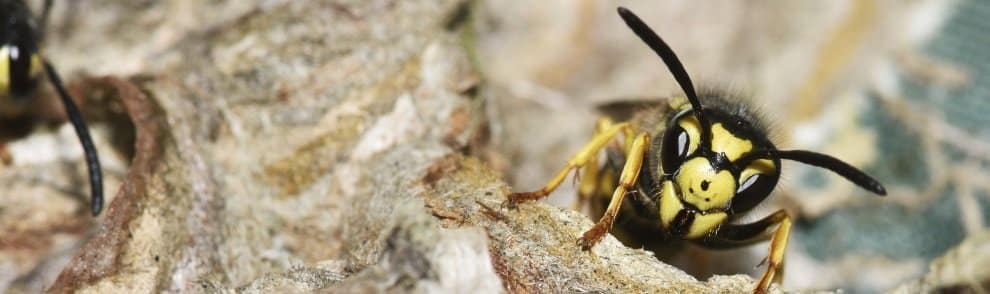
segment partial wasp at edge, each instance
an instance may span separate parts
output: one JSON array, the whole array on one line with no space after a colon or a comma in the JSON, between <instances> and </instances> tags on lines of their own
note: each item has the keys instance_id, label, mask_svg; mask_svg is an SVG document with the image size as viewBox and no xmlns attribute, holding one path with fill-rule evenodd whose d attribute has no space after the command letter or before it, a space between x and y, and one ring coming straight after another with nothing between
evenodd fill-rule
<instances>
[{"instance_id":1,"label":"partial wasp at edge","mask_svg":"<svg viewBox=\"0 0 990 294\"><path fill-rule=\"evenodd\" d=\"M39 46L53 0L45 0L39 23L24 0L0 0L0 119L7 119L23 115L36 105L33 97L38 86L38 80L43 74L55 89L59 96L70 122L74 128L84 151L89 177L91 192L90 210L94 216L99 214L103 206L103 197L102 174L98 154L79 109L67 91L53 66L43 55Z\"/></svg>"},{"instance_id":2,"label":"partial wasp at edge","mask_svg":"<svg viewBox=\"0 0 990 294\"><path fill-rule=\"evenodd\" d=\"M768 137L766 126L750 108L716 91L696 93L693 83L674 51L649 27L638 17L626 8L618 7L618 13L631 30L652 49L666 65L685 94L640 111L627 120L619 122L609 117L599 119L592 137L542 189L533 192L511 193L506 202L510 208L521 202L537 200L546 197L564 181L571 170L582 169L579 188L579 201L592 203L593 211L597 198L600 209L607 202L598 222L578 239L583 250L589 250L598 243L617 221L626 234L619 239L648 239L659 242L685 240L712 249L735 248L770 240L769 253L764 261L768 266L753 290L758 293L766 292L780 272L792 221L784 209L751 223L739 224L737 220L768 197L779 180L782 160L791 160L830 170L872 193L885 196L886 190L878 181L856 168L829 155L803 150L779 150ZM607 161L599 165L598 153L604 149Z\"/></svg>"}]
</instances>

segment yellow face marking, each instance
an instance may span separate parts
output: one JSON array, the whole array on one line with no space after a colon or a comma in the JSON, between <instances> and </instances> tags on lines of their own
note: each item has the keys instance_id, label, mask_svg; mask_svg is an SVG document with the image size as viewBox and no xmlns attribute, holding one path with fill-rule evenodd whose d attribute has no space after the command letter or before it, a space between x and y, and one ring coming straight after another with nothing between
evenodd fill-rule
<instances>
[{"instance_id":1,"label":"yellow face marking","mask_svg":"<svg viewBox=\"0 0 990 294\"><path fill-rule=\"evenodd\" d=\"M692 115L687 115L678 121L679 126L684 129L687 135L688 143L688 150L686 154L692 154L698 147L701 136L700 129L701 131L700 122Z\"/></svg>"},{"instance_id":2,"label":"yellow face marking","mask_svg":"<svg viewBox=\"0 0 990 294\"><path fill-rule=\"evenodd\" d=\"M666 180L661 185L661 194L659 208L661 220L664 228L669 229L676 216L684 207L678 198L672 181ZM716 213L696 214L685 238L690 239L694 239L702 237L712 230L712 229L721 224L727 219L727 214L723 212L714 212Z\"/></svg>"},{"instance_id":3,"label":"yellow face marking","mask_svg":"<svg viewBox=\"0 0 990 294\"><path fill-rule=\"evenodd\" d=\"M712 151L719 153L725 153L726 157L729 161L734 161L742 156L741 155L752 150L752 143L748 140L737 137L723 127L722 123L717 123L712 126Z\"/></svg>"},{"instance_id":4,"label":"yellow face marking","mask_svg":"<svg viewBox=\"0 0 990 294\"><path fill-rule=\"evenodd\" d=\"M739 184L740 187L744 186L746 182L751 176L759 174L770 175L776 173L776 168L774 165L773 161L766 159L760 159L754 161L748 166L740 173Z\"/></svg>"},{"instance_id":5,"label":"yellow face marking","mask_svg":"<svg viewBox=\"0 0 990 294\"><path fill-rule=\"evenodd\" d=\"M687 239L696 239L704 236L713 230L717 226L723 223L727 218L727 214L723 212L716 212L718 213L696 214L693 222L689 229L688 234L684 237Z\"/></svg>"},{"instance_id":6,"label":"yellow face marking","mask_svg":"<svg viewBox=\"0 0 990 294\"><path fill-rule=\"evenodd\" d=\"M683 207L674 189L673 182L669 180L664 180L661 185L661 193L659 207L660 216L664 228L669 229L671 224L679 211L683 209Z\"/></svg>"},{"instance_id":7,"label":"yellow face marking","mask_svg":"<svg viewBox=\"0 0 990 294\"><path fill-rule=\"evenodd\" d=\"M703 211L715 208L726 208L736 191L736 180L728 170L715 171L707 159L700 157L696 157L682 164L675 179L682 195L681 199Z\"/></svg>"},{"instance_id":8,"label":"yellow face marking","mask_svg":"<svg viewBox=\"0 0 990 294\"><path fill-rule=\"evenodd\" d=\"M8 91L9 75L9 46L0 47L0 96L6 96Z\"/></svg>"}]
</instances>

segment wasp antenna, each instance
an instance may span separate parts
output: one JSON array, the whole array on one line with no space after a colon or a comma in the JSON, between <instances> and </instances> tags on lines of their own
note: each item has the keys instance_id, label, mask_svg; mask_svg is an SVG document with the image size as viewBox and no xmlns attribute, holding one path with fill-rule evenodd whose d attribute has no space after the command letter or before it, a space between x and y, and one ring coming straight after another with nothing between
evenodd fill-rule
<instances>
[{"instance_id":1,"label":"wasp antenna","mask_svg":"<svg viewBox=\"0 0 990 294\"><path fill-rule=\"evenodd\" d=\"M667 44L647 25L637 16L632 12L626 8L621 6L617 8L618 13L630 29L638 36L660 57L674 77L684 92L690 102L695 113L703 125L707 126L707 122L702 115L702 108L691 79L671 47Z\"/></svg>"},{"instance_id":2,"label":"wasp antenna","mask_svg":"<svg viewBox=\"0 0 990 294\"><path fill-rule=\"evenodd\" d=\"M842 176L850 181L867 190L882 196L886 195L886 191L882 184L862 171L838 159L828 155L809 151L799 150L788 150L786 151L776 151L777 155L782 159L792 160L823 168L830 170Z\"/></svg>"},{"instance_id":3,"label":"wasp antenna","mask_svg":"<svg viewBox=\"0 0 990 294\"><path fill-rule=\"evenodd\" d=\"M63 104L68 117L75 130L84 150L88 170L91 189L91 211L94 216L98 215L102 211L103 200L102 172L97 152L85 123L78 108L71 98L54 68L47 59L43 59L43 65L50 81L57 91Z\"/></svg>"}]
</instances>

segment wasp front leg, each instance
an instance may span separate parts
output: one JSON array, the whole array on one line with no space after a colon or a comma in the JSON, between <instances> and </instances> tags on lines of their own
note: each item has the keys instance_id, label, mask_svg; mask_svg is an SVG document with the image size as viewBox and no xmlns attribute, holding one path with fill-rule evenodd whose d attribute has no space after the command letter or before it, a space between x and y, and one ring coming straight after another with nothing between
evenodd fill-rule
<instances>
[{"instance_id":1,"label":"wasp front leg","mask_svg":"<svg viewBox=\"0 0 990 294\"><path fill-rule=\"evenodd\" d=\"M558 172L544 187L539 190L531 192L512 193L508 196L507 205L513 207L520 202L536 200L546 197L561 184L572 169L577 169L585 166L596 159L599 151L621 131L630 128L629 123L620 123L609 126L603 131L597 134L573 156L568 161L567 165Z\"/></svg>"},{"instance_id":2,"label":"wasp front leg","mask_svg":"<svg viewBox=\"0 0 990 294\"><path fill-rule=\"evenodd\" d=\"M768 257L766 258L767 268L753 292L756 293L766 293L770 285L774 280L775 275L782 270L783 258L787 244L791 225L791 221L788 215L784 212L782 217L779 222L779 226L771 239Z\"/></svg>"},{"instance_id":3,"label":"wasp front leg","mask_svg":"<svg viewBox=\"0 0 990 294\"><path fill-rule=\"evenodd\" d=\"M614 191L608 206L603 216L592 228L585 232L579 240L583 250L588 250L596 244L601 241L605 234L610 231L620 209L626 194L631 188L635 186L643 161L645 153L648 149L650 138L647 133L642 133L633 140L627 152L627 157L621 173L618 185Z\"/></svg>"},{"instance_id":4,"label":"wasp front leg","mask_svg":"<svg viewBox=\"0 0 990 294\"><path fill-rule=\"evenodd\" d=\"M770 238L769 254L762 262L767 264L767 268L754 289L753 293L766 293L770 285L782 270L783 260L791 225L790 217L783 209L778 211L758 221L748 224L725 224L721 226L712 234L695 242L703 246L711 248L733 248L740 247L763 241L768 238L766 231L774 225L778 225Z\"/></svg>"}]
</instances>

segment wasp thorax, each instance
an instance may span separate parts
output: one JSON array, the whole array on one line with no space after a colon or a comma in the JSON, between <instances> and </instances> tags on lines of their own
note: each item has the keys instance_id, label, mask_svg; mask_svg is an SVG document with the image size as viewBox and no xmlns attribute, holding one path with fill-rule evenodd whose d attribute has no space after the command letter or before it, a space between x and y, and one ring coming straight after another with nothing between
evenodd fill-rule
<instances>
[{"instance_id":1,"label":"wasp thorax","mask_svg":"<svg viewBox=\"0 0 990 294\"><path fill-rule=\"evenodd\" d=\"M723 209L727 208L736 190L736 186L735 179L729 171L725 170L715 170L711 162L707 159L703 157L696 157L683 163L674 179L678 187L683 201L696 207L702 211L706 211L714 209Z\"/></svg>"}]
</instances>

